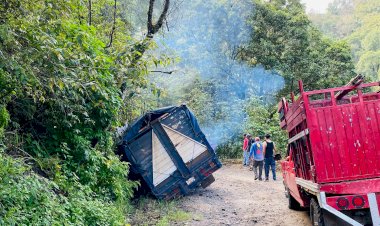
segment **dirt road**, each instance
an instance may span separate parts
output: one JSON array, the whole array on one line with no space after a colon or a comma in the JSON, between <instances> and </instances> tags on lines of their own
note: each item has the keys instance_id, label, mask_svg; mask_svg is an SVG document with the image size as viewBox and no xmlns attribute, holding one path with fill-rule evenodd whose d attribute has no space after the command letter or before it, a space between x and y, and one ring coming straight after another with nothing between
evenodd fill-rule
<instances>
[{"instance_id":1,"label":"dirt road","mask_svg":"<svg viewBox=\"0 0 380 226\"><path fill-rule=\"evenodd\" d=\"M214 225L253 225L306 226L311 224L308 215L308 211L294 211L287 208L287 200L284 195L284 190L281 175L278 175L277 181L270 180L269 182L259 181L254 181L253 172L240 165L225 165L214 174L216 181L205 189L200 189L195 193L190 196L183 198L180 202L180 208L189 213L193 216L193 220L180 224L209 226Z\"/></svg>"}]
</instances>

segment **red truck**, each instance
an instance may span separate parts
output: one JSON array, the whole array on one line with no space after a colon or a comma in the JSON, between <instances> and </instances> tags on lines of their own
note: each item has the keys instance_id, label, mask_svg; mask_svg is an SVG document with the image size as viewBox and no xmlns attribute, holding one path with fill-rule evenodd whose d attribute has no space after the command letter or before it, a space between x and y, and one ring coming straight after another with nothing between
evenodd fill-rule
<instances>
[{"instance_id":1,"label":"red truck","mask_svg":"<svg viewBox=\"0 0 380 226\"><path fill-rule=\"evenodd\" d=\"M300 95L296 101L293 94L289 103L284 97L279 104L278 110L280 117L280 126L287 131L289 137L286 158L281 164L283 176L283 181L288 199L289 209L309 208L312 225L318 226L325 225L369 225L380 226L379 208L380 204L380 99L379 82L363 84L361 78L343 87L311 91L304 91L302 81L299 82Z\"/></svg>"}]
</instances>

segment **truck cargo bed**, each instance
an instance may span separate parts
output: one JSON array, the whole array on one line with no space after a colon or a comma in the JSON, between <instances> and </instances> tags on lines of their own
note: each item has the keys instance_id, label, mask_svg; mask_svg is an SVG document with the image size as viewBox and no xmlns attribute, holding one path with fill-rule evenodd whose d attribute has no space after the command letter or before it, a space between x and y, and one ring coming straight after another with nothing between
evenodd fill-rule
<instances>
[{"instance_id":1,"label":"truck cargo bed","mask_svg":"<svg viewBox=\"0 0 380 226\"><path fill-rule=\"evenodd\" d=\"M333 182L380 177L380 94L375 92L368 94L364 94L361 89L355 90L348 96L339 100L335 99L333 95L343 89L342 88L334 90L305 92L304 96L305 98L304 102L310 138L315 161L321 161L314 165L317 173L317 182ZM313 100L310 97L317 94L322 94L331 98L323 101Z\"/></svg>"},{"instance_id":2,"label":"truck cargo bed","mask_svg":"<svg viewBox=\"0 0 380 226\"><path fill-rule=\"evenodd\" d=\"M376 92L363 93L362 89L378 87L379 83L362 84L359 88L350 86L335 88L313 91L302 91L300 98L292 103L283 118L281 126L288 131L290 148L297 152L295 162L301 167L296 167L296 176L319 183L324 183L355 180L378 177L380 177L380 93ZM337 94L345 91L350 90L347 95L339 99L336 98Z\"/></svg>"},{"instance_id":3,"label":"truck cargo bed","mask_svg":"<svg viewBox=\"0 0 380 226\"><path fill-rule=\"evenodd\" d=\"M283 98L279 104L280 127L287 130L289 138L287 156L281 163L285 187L289 198L289 207L294 209L298 206L310 207L310 214L313 225L336 225L332 222L344 222L350 225L373 225L380 226L380 95L378 91L380 82L362 84L363 77L358 74L347 86L313 91L304 91L302 81L299 82L300 96L296 101L293 94L290 104ZM326 213L327 218L322 217Z\"/></svg>"},{"instance_id":4,"label":"truck cargo bed","mask_svg":"<svg viewBox=\"0 0 380 226\"><path fill-rule=\"evenodd\" d=\"M212 173L221 167L221 163L199 127L195 117L185 105L177 107L169 107L150 112L141 117L133 123L125 133L120 149L127 161L131 163L131 169L134 174L139 174L153 194L160 199L168 199L187 194L199 186L213 183Z\"/></svg>"}]
</instances>

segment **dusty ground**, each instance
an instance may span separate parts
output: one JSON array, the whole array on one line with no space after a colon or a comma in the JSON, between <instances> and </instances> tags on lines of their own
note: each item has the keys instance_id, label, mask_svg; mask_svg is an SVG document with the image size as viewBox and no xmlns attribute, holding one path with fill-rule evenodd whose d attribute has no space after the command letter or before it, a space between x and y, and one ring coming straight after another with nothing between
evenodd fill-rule
<instances>
[{"instance_id":1,"label":"dusty ground","mask_svg":"<svg viewBox=\"0 0 380 226\"><path fill-rule=\"evenodd\" d=\"M214 174L216 181L205 189L200 189L195 193L180 200L179 204L179 208L191 214L193 220L178 223L182 225L200 225L204 226L219 225L253 225L306 226L311 224L308 215L308 211L294 211L287 208L287 199L285 198L281 175L278 175L277 181L270 180L269 182L259 181L254 180L253 172L243 166L235 164L236 165L225 165Z\"/></svg>"}]
</instances>

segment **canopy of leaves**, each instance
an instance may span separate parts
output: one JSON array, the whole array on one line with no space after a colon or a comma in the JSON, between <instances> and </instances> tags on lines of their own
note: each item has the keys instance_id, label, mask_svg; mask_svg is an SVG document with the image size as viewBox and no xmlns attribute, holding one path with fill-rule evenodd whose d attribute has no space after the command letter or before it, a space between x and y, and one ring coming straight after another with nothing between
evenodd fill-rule
<instances>
[{"instance_id":1,"label":"canopy of leaves","mask_svg":"<svg viewBox=\"0 0 380 226\"><path fill-rule=\"evenodd\" d=\"M380 79L380 27L380 2L376 0L334 0L329 7L327 13L321 14L311 14L309 15L314 24L326 34L332 37L345 40L350 44L357 72L365 75L368 81Z\"/></svg>"},{"instance_id":2,"label":"canopy of leaves","mask_svg":"<svg viewBox=\"0 0 380 226\"><path fill-rule=\"evenodd\" d=\"M319 31L314 28L305 13L302 4L297 0L286 1L281 0L267 1L256 1L256 6L249 21L253 31L251 37L249 44L241 47L242 51L241 58L253 65L262 65L269 70L274 70L284 77L285 81L285 87L280 94L287 94L296 89L295 85L298 80L303 80L307 89L312 89L325 88L344 84L354 75L353 71L354 67L351 58L350 50L348 46L345 42L337 42L324 37Z\"/></svg>"},{"instance_id":3,"label":"canopy of leaves","mask_svg":"<svg viewBox=\"0 0 380 226\"><path fill-rule=\"evenodd\" d=\"M146 78L147 68L160 60L144 53L147 49L155 47L152 41L142 43L133 39L130 30L131 24L126 16L128 12L124 1L84 1L69 0L63 1L27 0L23 1L11 0L0 3L0 140L1 147L0 154L0 225L42 224L47 225L121 225L126 223L125 212L137 183L127 180L129 167L114 154L114 130L122 121L134 118L141 112L136 111L142 104L135 96L136 91L147 87L149 83Z\"/></svg>"}]
</instances>

